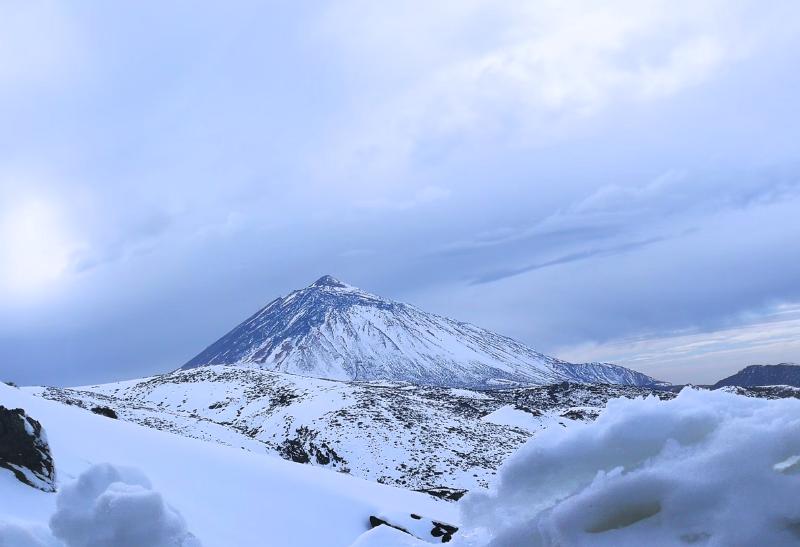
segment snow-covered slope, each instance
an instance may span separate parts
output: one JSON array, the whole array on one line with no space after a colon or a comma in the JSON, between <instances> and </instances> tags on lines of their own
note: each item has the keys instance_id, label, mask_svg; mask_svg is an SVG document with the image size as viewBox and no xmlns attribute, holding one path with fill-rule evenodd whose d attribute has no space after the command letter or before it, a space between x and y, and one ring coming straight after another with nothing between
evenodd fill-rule
<instances>
[{"instance_id":1,"label":"snow-covered slope","mask_svg":"<svg viewBox=\"0 0 800 547\"><path fill-rule=\"evenodd\" d=\"M242 367L220 365L179 371L147 379L71 389L47 388L24 388L37 395L88 409L99 406L112 408L120 418L163 430L347 472L360 477L411 489L451 494L489 485L498 467L519 446L538 431L553 426L561 428L574 422L593 418L609 398L653 394L650 388L571 384L484 391L382 382L373 383L332 381ZM510 423L496 418L514 412L525 420ZM657 392L663 397L672 397L673 393Z\"/></svg>"},{"instance_id":2,"label":"snow-covered slope","mask_svg":"<svg viewBox=\"0 0 800 547\"><path fill-rule=\"evenodd\" d=\"M184 365L184 369L217 364L254 366L265 369L328 379L366 381L385 380L451 387L484 387L525 384L541 385L565 381L649 385L657 382L650 377L621 367L599 363L574 365L540 353L512 339L469 324L427 313L411 305L391 301L363 291L325 275L310 286L275 300L249 318Z\"/></svg>"},{"instance_id":3,"label":"snow-covered slope","mask_svg":"<svg viewBox=\"0 0 800 547\"><path fill-rule=\"evenodd\" d=\"M593 362L589 363L574 364L570 363L557 365L556 369L564 375L567 381L582 383L615 384L636 386L665 387L670 384L655 379L642 373L617 365L606 363Z\"/></svg>"},{"instance_id":4,"label":"snow-covered slope","mask_svg":"<svg viewBox=\"0 0 800 547\"><path fill-rule=\"evenodd\" d=\"M188 527L206 547L281 545L314 545L347 546L368 529L370 515L388 512L415 513L446 522L458 521L454 507L425 495L375 483L325 469L309 467L215 443L207 443L96 415L86 410L39 398L0 383L0 404L10 408L21 408L41 423L47 435L56 467L59 489L94 464L105 462L138 468L184 517ZM5 522L33 522L47 527L47 520L55 510L56 494L42 492L21 483L7 470L0 469L0 536ZM7 543L0 537L0 544L15 547L15 543Z\"/></svg>"}]
</instances>

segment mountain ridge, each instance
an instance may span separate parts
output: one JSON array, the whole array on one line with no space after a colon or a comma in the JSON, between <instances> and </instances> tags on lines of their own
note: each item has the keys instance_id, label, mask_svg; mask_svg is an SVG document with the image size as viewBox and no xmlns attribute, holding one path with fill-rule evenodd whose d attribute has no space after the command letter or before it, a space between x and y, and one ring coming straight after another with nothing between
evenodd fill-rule
<instances>
[{"instance_id":1,"label":"mountain ridge","mask_svg":"<svg viewBox=\"0 0 800 547\"><path fill-rule=\"evenodd\" d=\"M308 286L273 300L183 365L181 370L210 365L231 365L248 366L320 378L351 381L401 381L415 384L454 387L487 388L520 385L543 385L566 381L592 383L617 383L629 385L664 385L651 377L620 366L603 363L573 364L539 352L513 339L464 322L426 312L412 305L393 301L361 290L326 274Z\"/></svg>"},{"instance_id":2,"label":"mountain ridge","mask_svg":"<svg viewBox=\"0 0 800 547\"><path fill-rule=\"evenodd\" d=\"M773 365L752 365L748 366L734 374L723 379L714 384L713 388L717 388L729 386L749 387L773 385L787 385L796 387L800 387L800 365L792 363L781 363Z\"/></svg>"}]
</instances>

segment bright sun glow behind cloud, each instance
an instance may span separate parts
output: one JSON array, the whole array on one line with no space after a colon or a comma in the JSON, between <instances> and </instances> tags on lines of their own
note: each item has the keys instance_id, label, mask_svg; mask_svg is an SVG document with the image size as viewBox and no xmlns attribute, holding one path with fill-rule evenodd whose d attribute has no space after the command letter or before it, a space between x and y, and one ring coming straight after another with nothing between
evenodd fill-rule
<instances>
[{"instance_id":1,"label":"bright sun glow behind cloud","mask_svg":"<svg viewBox=\"0 0 800 547\"><path fill-rule=\"evenodd\" d=\"M74 246L55 206L45 198L24 198L0 209L0 292L16 296L26 296L34 292L45 288L63 276L67 270Z\"/></svg>"}]
</instances>

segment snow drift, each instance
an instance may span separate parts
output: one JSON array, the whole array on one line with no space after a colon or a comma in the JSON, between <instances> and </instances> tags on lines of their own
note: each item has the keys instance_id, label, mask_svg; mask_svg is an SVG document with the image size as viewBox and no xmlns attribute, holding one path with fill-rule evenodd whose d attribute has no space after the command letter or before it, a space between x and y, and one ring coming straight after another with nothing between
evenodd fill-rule
<instances>
[{"instance_id":1,"label":"snow drift","mask_svg":"<svg viewBox=\"0 0 800 547\"><path fill-rule=\"evenodd\" d=\"M0 520L0 547L63 547L63 544L57 541L46 527L41 525L24 522L11 522Z\"/></svg>"},{"instance_id":2,"label":"snow drift","mask_svg":"<svg viewBox=\"0 0 800 547\"><path fill-rule=\"evenodd\" d=\"M50 526L53 533L70 547L99 547L109 545L117 547L137 547L145 545L152 547L200 547L200 543L188 532L183 517L174 509L166 504L161 494L153 490L149 481L140 471L130 468L118 468L108 464L98 464L88 469L74 482L65 486L57 497L57 510L50 520Z\"/></svg>"},{"instance_id":3,"label":"snow drift","mask_svg":"<svg viewBox=\"0 0 800 547\"><path fill-rule=\"evenodd\" d=\"M607 408L593 424L577 424L565 430L549 429L524 446L502 469L500 479L492 493L470 493L461 503L466 532L462 538L467 544L502 546L528 545L539 546L565 545L576 546L691 545L713 546L748 545L796 545L800 543L800 504L796 503L800 487L800 399L771 400L753 399L720 392L686 390L670 402L653 398L609 401Z\"/></svg>"},{"instance_id":4,"label":"snow drift","mask_svg":"<svg viewBox=\"0 0 800 547\"><path fill-rule=\"evenodd\" d=\"M51 518L49 531L42 525L24 522L0 522L0 547L142 547L201 547L201 543L187 530L183 517L174 509L165 503L160 493L153 490L149 481L141 471L131 468L118 468L108 464L98 464L87 469L77 480L64 486L58 494L56 502L57 509Z\"/></svg>"}]
</instances>

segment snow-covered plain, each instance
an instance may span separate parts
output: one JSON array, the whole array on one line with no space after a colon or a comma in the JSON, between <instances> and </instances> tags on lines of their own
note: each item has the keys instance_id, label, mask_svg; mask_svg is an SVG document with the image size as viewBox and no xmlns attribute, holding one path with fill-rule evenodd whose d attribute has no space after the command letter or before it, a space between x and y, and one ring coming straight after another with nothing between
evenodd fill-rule
<instances>
[{"instance_id":1,"label":"snow-covered plain","mask_svg":"<svg viewBox=\"0 0 800 547\"><path fill-rule=\"evenodd\" d=\"M22 408L44 426L54 459L59 489L72 482L93 465L105 463L140 469L154 488L185 520L186 527L205 547L311 545L348 546L370 528L368 516L382 512L412 512L445 522L458 521L455 507L426 495L363 480L330 470L301 465L235 448L188 438L93 414L86 410L39 398L0 383L0 404L10 408ZM56 494L39 491L17 481L10 472L0 469L0 547L17 547L23 534L43 535L47 531L49 518L56 512Z\"/></svg>"},{"instance_id":2,"label":"snow-covered plain","mask_svg":"<svg viewBox=\"0 0 800 547\"><path fill-rule=\"evenodd\" d=\"M684 389L674 400L662 401L653 398L612 400L594 423L577 423L569 428L550 428L525 445L503 467L493 492L471 492L461 502L466 530L461 531L459 545L617 547L701 545L707 547L800 545L800 400L794 398L770 400L746 397L729 393Z\"/></svg>"}]
</instances>

